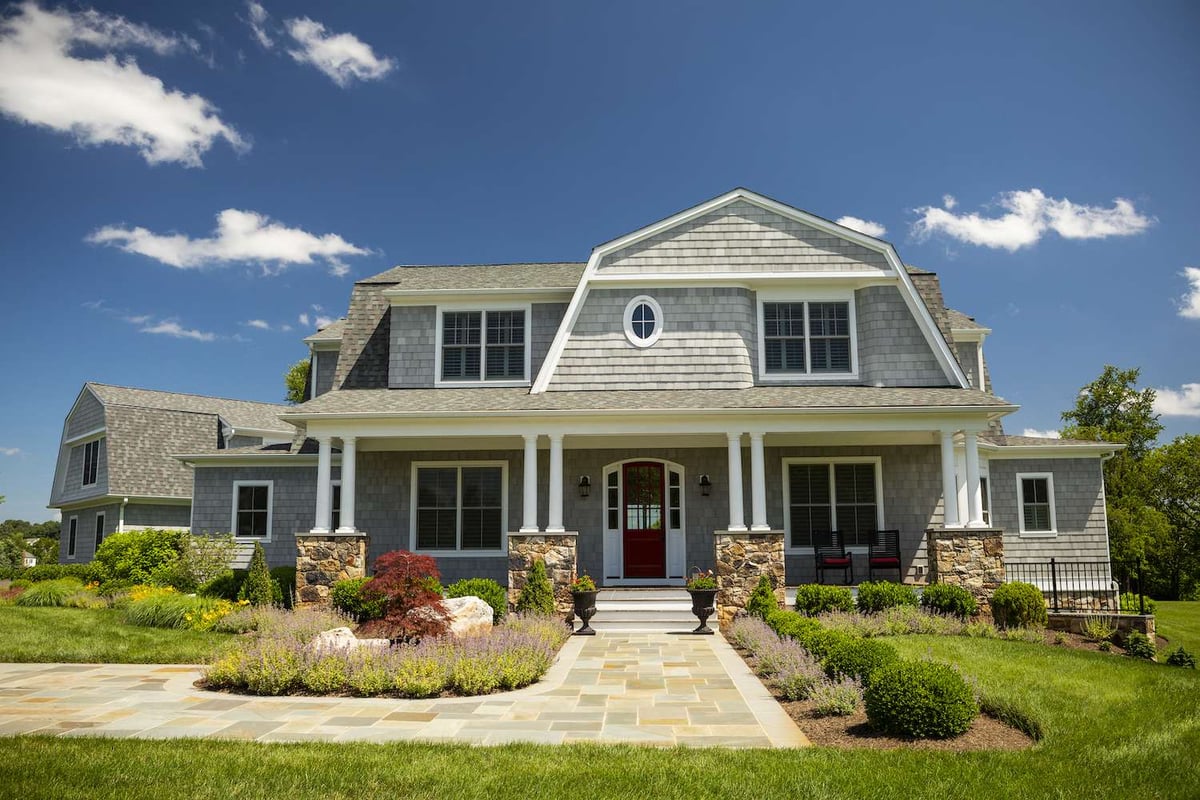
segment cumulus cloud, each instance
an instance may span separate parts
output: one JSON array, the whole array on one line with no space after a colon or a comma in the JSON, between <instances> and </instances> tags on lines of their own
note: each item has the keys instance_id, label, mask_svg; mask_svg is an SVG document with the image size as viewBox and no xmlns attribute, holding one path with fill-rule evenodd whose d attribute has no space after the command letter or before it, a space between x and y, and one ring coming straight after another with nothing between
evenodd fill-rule
<instances>
[{"instance_id":1,"label":"cumulus cloud","mask_svg":"<svg viewBox=\"0 0 1200 800\"><path fill-rule=\"evenodd\" d=\"M264 320L258 319L254 319L242 323L246 326L262 330L270 330L271 326Z\"/></svg>"},{"instance_id":2,"label":"cumulus cloud","mask_svg":"<svg viewBox=\"0 0 1200 800\"><path fill-rule=\"evenodd\" d=\"M115 246L126 252L140 254L177 268L186 269L242 263L254 263L280 270L294 264L310 264L319 259L325 262L335 274L341 264L340 257L369 254L368 250L350 243L337 234L315 235L299 228L291 228L253 211L227 209L217 214L217 226L212 235L206 238L192 238L184 234L157 234L141 227L107 226L92 232L86 239L89 243Z\"/></svg>"},{"instance_id":3,"label":"cumulus cloud","mask_svg":"<svg viewBox=\"0 0 1200 800\"><path fill-rule=\"evenodd\" d=\"M287 51L296 62L311 64L339 85L344 88L355 80L365 81L381 79L395 68L395 62L388 57L379 58L370 46L351 34L326 32L324 24L305 18L286 20L286 31L298 46Z\"/></svg>"},{"instance_id":4,"label":"cumulus cloud","mask_svg":"<svg viewBox=\"0 0 1200 800\"><path fill-rule=\"evenodd\" d=\"M875 238L882 237L886 232L886 227L879 223L851 216L844 216L835 220L836 224L846 227Z\"/></svg>"},{"instance_id":5,"label":"cumulus cloud","mask_svg":"<svg viewBox=\"0 0 1200 800\"><path fill-rule=\"evenodd\" d=\"M1061 438L1060 432L1056 430L1040 430L1033 428L1025 428L1022 432L1021 436L1031 437L1057 439Z\"/></svg>"},{"instance_id":6,"label":"cumulus cloud","mask_svg":"<svg viewBox=\"0 0 1200 800\"><path fill-rule=\"evenodd\" d=\"M266 49L273 49L274 41L267 32L266 27L269 15L261 4L251 1L247 3L248 23L256 40Z\"/></svg>"},{"instance_id":7,"label":"cumulus cloud","mask_svg":"<svg viewBox=\"0 0 1200 800\"><path fill-rule=\"evenodd\" d=\"M202 156L220 138L240 152L248 149L248 142L218 115L217 109L204 97L166 88L160 79L144 72L132 56L117 57L116 53L133 48L147 49L159 55L168 55L182 48L197 50L198 44L188 37L163 33L128 20L94 11L45 10L28 1L12 16L0 21L0 112L21 122L69 134L84 145L118 144L136 148L149 164L178 162L186 166L201 166Z\"/></svg>"},{"instance_id":8,"label":"cumulus cloud","mask_svg":"<svg viewBox=\"0 0 1200 800\"><path fill-rule=\"evenodd\" d=\"M215 341L216 337L215 333L185 328L176 319L168 319L144 326L140 329L142 333L164 335L176 338L182 338L205 342Z\"/></svg>"},{"instance_id":9,"label":"cumulus cloud","mask_svg":"<svg viewBox=\"0 0 1200 800\"><path fill-rule=\"evenodd\" d=\"M302 313L298 315L298 322L303 326L310 326L310 316L306 313Z\"/></svg>"},{"instance_id":10,"label":"cumulus cloud","mask_svg":"<svg viewBox=\"0 0 1200 800\"><path fill-rule=\"evenodd\" d=\"M1186 383L1178 390L1167 388L1155 388L1156 395L1153 408L1156 413L1169 417L1200 417L1200 383Z\"/></svg>"},{"instance_id":11,"label":"cumulus cloud","mask_svg":"<svg viewBox=\"0 0 1200 800\"><path fill-rule=\"evenodd\" d=\"M322 329L333 323L334 319L326 316L318 315L315 319L315 325L318 330Z\"/></svg>"},{"instance_id":12,"label":"cumulus cloud","mask_svg":"<svg viewBox=\"0 0 1200 800\"><path fill-rule=\"evenodd\" d=\"M13 447L0 447L0 455L11 457L22 455L23 451L19 448Z\"/></svg>"},{"instance_id":13,"label":"cumulus cloud","mask_svg":"<svg viewBox=\"0 0 1200 800\"><path fill-rule=\"evenodd\" d=\"M943 199L943 207L924 206L915 210L919 217L912 225L912 233L919 240L924 240L935 234L942 234L966 243L1013 252L1032 245L1051 232L1067 239L1101 239L1113 236L1135 235L1147 229L1155 220L1138 212L1131 201L1117 197L1109 208L1077 204L1069 200L1048 197L1038 188L1003 193L996 203L1005 212L999 216L985 216L976 212L960 214L951 213L958 202L948 194Z\"/></svg>"},{"instance_id":14,"label":"cumulus cloud","mask_svg":"<svg viewBox=\"0 0 1200 800\"><path fill-rule=\"evenodd\" d=\"M1179 316L1192 319L1200 319L1200 267L1186 267L1181 274L1187 281L1189 285L1188 291L1179 299Z\"/></svg>"}]
</instances>

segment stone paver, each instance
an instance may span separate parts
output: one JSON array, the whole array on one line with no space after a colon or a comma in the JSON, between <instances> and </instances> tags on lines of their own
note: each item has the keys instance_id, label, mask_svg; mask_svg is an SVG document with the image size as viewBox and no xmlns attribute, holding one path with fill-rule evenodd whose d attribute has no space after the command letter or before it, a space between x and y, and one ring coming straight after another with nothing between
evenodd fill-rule
<instances>
[{"instance_id":1,"label":"stone paver","mask_svg":"<svg viewBox=\"0 0 1200 800\"><path fill-rule=\"evenodd\" d=\"M200 670L182 666L0 664L0 735L26 734L150 738L204 738L265 741L454 741L488 746L512 742L563 743L585 741L665 746L806 747L807 739L723 638L652 633L603 634L571 638L542 682L522 690L483 697L412 700L369 698L255 697L213 693L194 688Z\"/></svg>"}]
</instances>

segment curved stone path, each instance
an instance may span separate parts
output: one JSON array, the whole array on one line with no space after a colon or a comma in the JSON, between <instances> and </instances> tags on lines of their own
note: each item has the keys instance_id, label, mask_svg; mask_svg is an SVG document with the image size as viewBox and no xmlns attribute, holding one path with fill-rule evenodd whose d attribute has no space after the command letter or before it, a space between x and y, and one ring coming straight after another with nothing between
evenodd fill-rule
<instances>
[{"instance_id":1,"label":"curved stone path","mask_svg":"<svg viewBox=\"0 0 1200 800\"><path fill-rule=\"evenodd\" d=\"M667 746L797 747L809 742L722 636L615 633L569 639L543 681L526 689L481 697L407 700L373 698L255 697L201 691L192 686L200 671L191 666L61 664L0 664L0 735L24 734L126 737L154 739L188 737L275 741L450 741L486 745L520 742L555 744L586 741Z\"/></svg>"}]
</instances>

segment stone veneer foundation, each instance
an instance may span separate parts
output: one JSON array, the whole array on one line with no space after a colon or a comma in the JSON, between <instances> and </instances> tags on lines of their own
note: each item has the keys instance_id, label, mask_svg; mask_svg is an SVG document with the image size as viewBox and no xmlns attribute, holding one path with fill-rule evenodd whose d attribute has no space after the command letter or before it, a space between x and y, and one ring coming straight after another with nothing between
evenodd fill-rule
<instances>
[{"instance_id":1,"label":"stone veneer foundation","mask_svg":"<svg viewBox=\"0 0 1200 800\"><path fill-rule=\"evenodd\" d=\"M539 560L544 562L548 577L553 587L558 612L570 615L574 609L569 585L576 576L578 532L549 533L541 532L530 533L510 532L508 536L508 597L510 608L515 606L521 590L526 584L529 571L534 563Z\"/></svg>"},{"instance_id":2,"label":"stone veneer foundation","mask_svg":"<svg viewBox=\"0 0 1200 800\"><path fill-rule=\"evenodd\" d=\"M781 606L785 603L784 592L785 580L784 535L782 531L754 531L714 531L714 540L717 587L717 615L719 625L723 628L730 624L738 610L745 608L753 591L762 575L767 575L771 578L777 600Z\"/></svg>"},{"instance_id":3,"label":"stone veneer foundation","mask_svg":"<svg viewBox=\"0 0 1200 800\"><path fill-rule=\"evenodd\" d=\"M930 583L943 583L961 586L969 590L976 598L983 612L990 614L990 600L995 589L1005 582L1003 529L995 528L932 528L927 530L927 551Z\"/></svg>"},{"instance_id":4,"label":"stone veneer foundation","mask_svg":"<svg viewBox=\"0 0 1200 800\"><path fill-rule=\"evenodd\" d=\"M345 534L315 534L304 532L295 534L298 553L296 563L296 593L298 604L323 604L329 602L333 583L338 581L366 576L368 537L365 533Z\"/></svg>"}]
</instances>

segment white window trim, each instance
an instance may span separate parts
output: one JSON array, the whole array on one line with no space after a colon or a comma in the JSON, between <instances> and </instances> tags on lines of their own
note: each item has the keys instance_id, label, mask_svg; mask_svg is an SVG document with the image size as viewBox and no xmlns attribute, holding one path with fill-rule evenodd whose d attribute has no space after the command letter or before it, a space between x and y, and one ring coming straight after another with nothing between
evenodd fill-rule
<instances>
[{"instance_id":1,"label":"white window trim","mask_svg":"<svg viewBox=\"0 0 1200 800\"><path fill-rule=\"evenodd\" d=\"M231 531L234 535L235 541L242 542L270 542L273 537L273 480L233 480L232 498ZM238 501L239 487L266 486L268 490L267 511L267 529L265 537L244 536L240 537L236 535L237 527Z\"/></svg>"},{"instance_id":2,"label":"white window trim","mask_svg":"<svg viewBox=\"0 0 1200 800\"><path fill-rule=\"evenodd\" d=\"M813 289L798 293L794 291L784 292L761 291L757 292L757 320L758 376L760 382L775 383L818 382L840 382L857 380L859 376L858 349L855 297L853 290L835 289ZM848 321L850 337L850 371L842 373L811 373L811 338L809 328L809 302L846 302L848 306ZM805 372L768 373L766 365L764 307L766 303L804 303Z\"/></svg>"},{"instance_id":3,"label":"white window trim","mask_svg":"<svg viewBox=\"0 0 1200 800\"><path fill-rule=\"evenodd\" d=\"M663 313L660 304L653 298L647 295L638 295L628 302L623 313L623 326L625 335L628 341L636 347L644 349L653 346L659 339L663 330ZM654 328L650 336L644 339L637 337L633 330L633 323L632 316L635 309L642 303L648 305L655 314L655 323Z\"/></svg>"},{"instance_id":4,"label":"white window trim","mask_svg":"<svg viewBox=\"0 0 1200 800\"><path fill-rule=\"evenodd\" d=\"M1056 504L1053 473L1047 472L1016 473L1017 516L1020 536L1028 538L1055 538L1058 534L1056 511ZM1048 502L1050 517L1050 531L1027 531L1025 526L1023 488L1023 479L1047 479Z\"/></svg>"},{"instance_id":5,"label":"white window trim","mask_svg":"<svg viewBox=\"0 0 1200 800\"><path fill-rule=\"evenodd\" d=\"M411 465L409 522L410 520L409 550L415 553L441 558L490 557L506 555L508 551L509 501L508 462L504 460L492 460L488 461L414 461ZM458 468L456 538L461 545L461 522L462 510L461 467L499 467L501 471L501 515L502 529L499 549L450 550L442 549L417 549L417 507L418 471L422 468Z\"/></svg>"},{"instance_id":6,"label":"white window trim","mask_svg":"<svg viewBox=\"0 0 1200 800\"><path fill-rule=\"evenodd\" d=\"M98 532L102 538L103 536L104 526L106 518L105 512L98 512L93 527L94 540L93 541L93 553L97 550L100 543L97 539L96 534Z\"/></svg>"},{"instance_id":7,"label":"white window trim","mask_svg":"<svg viewBox=\"0 0 1200 800\"><path fill-rule=\"evenodd\" d=\"M76 446L82 447L84 451L83 453L81 475L81 488L85 487L94 486L98 483L100 458L100 443L104 437L98 437ZM88 448L95 444L96 454L96 469L91 482L86 482L89 461L88 454Z\"/></svg>"},{"instance_id":8,"label":"white window trim","mask_svg":"<svg viewBox=\"0 0 1200 800\"><path fill-rule=\"evenodd\" d=\"M813 554L813 549L811 545L796 547L791 545L790 490L788 475L789 466L795 464L828 464L830 469L831 511L831 525L836 531L836 488L832 471L835 464L873 464L875 469L875 483L877 516L876 525L877 530L883 529L885 516L884 508L882 460L882 456L838 456L836 457L789 457L782 459L783 506L785 541L785 553L793 555ZM869 548L861 545L846 546L847 553L867 553Z\"/></svg>"},{"instance_id":9,"label":"white window trim","mask_svg":"<svg viewBox=\"0 0 1200 800\"><path fill-rule=\"evenodd\" d=\"M615 536L615 555L618 576L605 576L606 585L661 585L665 579L624 578L623 543L624 521L623 507L624 493L623 473L625 464L647 462L663 464L665 471L665 506L668 538L673 533L681 536L684 575L675 578L669 577L670 570L669 551L668 555L666 584L678 585L681 580L686 580L687 566L687 474L684 466L678 463L659 458L632 457L606 465L602 471L601 529L605 538L602 544L602 572L607 572L605 560L609 554L609 539ZM680 475L680 525L676 527L670 525L670 475L673 471ZM608 528L608 476L615 473L617 477L618 505L618 528Z\"/></svg>"},{"instance_id":10,"label":"white window trim","mask_svg":"<svg viewBox=\"0 0 1200 800\"><path fill-rule=\"evenodd\" d=\"M67 537L67 557L73 560L76 556L78 539L78 516L72 516L68 518ZM72 536L72 529L74 533Z\"/></svg>"},{"instance_id":11,"label":"white window trim","mask_svg":"<svg viewBox=\"0 0 1200 800\"><path fill-rule=\"evenodd\" d=\"M470 386L521 387L530 386L532 338L532 303L515 304L476 302L474 303L457 303L437 306L435 322L435 362L434 383L435 387L461 387ZM522 379L487 380L482 377L486 369L486 312L524 311L524 374ZM444 313L462 311L476 311L485 312L481 321L480 378L465 380L446 380L442 376Z\"/></svg>"}]
</instances>

